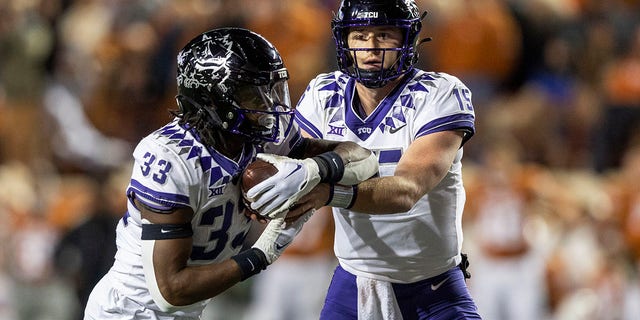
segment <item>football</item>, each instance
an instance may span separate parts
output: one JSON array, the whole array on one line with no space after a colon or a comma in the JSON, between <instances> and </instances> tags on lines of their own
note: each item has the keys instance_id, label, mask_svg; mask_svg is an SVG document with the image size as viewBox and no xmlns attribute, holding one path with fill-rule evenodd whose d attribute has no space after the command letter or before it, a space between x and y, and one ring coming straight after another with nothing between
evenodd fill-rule
<instances>
[{"instance_id":1,"label":"football","mask_svg":"<svg viewBox=\"0 0 640 320\"><path fill-rule=\"evenodd\" d=\"M264 219L259 213L255 211L250 208L250 201L246 197L246 192L254 186L274 175L278 172L277 168L272 164L266 161L260 159L256 159L256 160L250 163L243 171L241 177L240 184L244 203L248 212L252 214L256 214L259 218Z\"/></svg>"}]
</instances>

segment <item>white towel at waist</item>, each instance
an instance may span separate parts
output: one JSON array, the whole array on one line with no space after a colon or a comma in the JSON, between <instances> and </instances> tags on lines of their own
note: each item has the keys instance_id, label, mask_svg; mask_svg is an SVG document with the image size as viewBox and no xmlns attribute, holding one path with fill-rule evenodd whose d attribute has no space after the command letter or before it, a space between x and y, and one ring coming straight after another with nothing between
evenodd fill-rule
<instances>
[{"instance_id":1,"label":"white towel at waist","mask_svg":"<svg viewBox=\"0 0 640 320\"><path fill-rule=\"evenodd\" d=\"M392 286L390 282L361 277L357 276L358 298L358 320L402 320L402 316L398 306Z\"/></svg>"}]
</instances>

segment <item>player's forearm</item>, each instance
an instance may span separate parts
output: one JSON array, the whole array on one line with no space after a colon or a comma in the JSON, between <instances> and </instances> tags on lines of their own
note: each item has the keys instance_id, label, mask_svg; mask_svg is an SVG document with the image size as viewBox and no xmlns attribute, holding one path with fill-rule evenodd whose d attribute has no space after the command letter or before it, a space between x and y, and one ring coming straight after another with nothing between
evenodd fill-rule
<instances>
[{"instance_id":1,"label":"player's forearm","mask_svg":"<svg viewBox=\"0 0 640 320\"><path fill-rule=\"evenodd\" d=\"M426 194L435 188L448 173L458 152L462 134L457 132L442 132L420 138L403 156L396 168L393 176L370 179L359 184L356 197L351 209L358 212L374 214L385 214L405 212L409 210Z\"/></svg>"},{"instance_id":2,"label":"player's forearm","mask_svg":"<svg viewBox=\"0 0 640 320\"><path fill-rule=\"evenodd\" d=\"M241 281L241 273L238 264L232 260L228 260L221 263L201 266L194 266L186 267L172 275L170 275L158 280L158 286L163 298L170 304L178 308L185 306L214 297Z\"/></svg>"},{"instance_id":3,"label":"player's forearm","mask_svg":"<svg viewBox=\"0 0 640 320\"><path fill-rule=\"evenodd\" d=\"M425 194L423 189L408 181L405 178L392 176L394 177L373 178L363 182L357 186L356 197L350 210L357 212L372 214L391 214L409 211L421 197Z\"/></svg>"},{"instance_id":4,"label":"player's forearm","mask_svg":"<svg viewBox=\"0 0 640 320\"><path fill-rule=\"evenodd\" d=\"M232 260L199 266L189 266L187 262L191 254L192 240L189 235L181 233L170 224L159 224L159 230L165 230L163 238L156 234L155 240L152 232L158 224L143 224L143 238L141 248L143 267L146 282L153 300L160 309L167 312L178 310L183 307L215 296L241 281L242 273L238 264ZM177 230L173 238L165 238L173 230ZM182 211L178 210L172 213L173 218L177 217ZM145 212L145 216L153 217L153 213Z\"/></svg>"}]
</instances>

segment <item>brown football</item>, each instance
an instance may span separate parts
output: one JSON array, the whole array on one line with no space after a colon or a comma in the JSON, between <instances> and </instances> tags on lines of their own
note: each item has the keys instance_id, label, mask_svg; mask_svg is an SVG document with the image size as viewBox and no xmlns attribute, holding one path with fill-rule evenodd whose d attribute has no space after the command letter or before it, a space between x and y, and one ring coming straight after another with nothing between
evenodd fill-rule
<instances>
[{"instance_id":1,"label":"brown football","mask_svg":"<svg viewBox=\"0 0 640 320\"><path fill-rule=\"evenodd\" d=\"M278 171L276 167L272 164L266 161L260 159L256 159L245 168L242 174L240 183L242 192L243 200L245 204L247 211L254 214L258 215L259 218L263 218L259 213L251 209L249 200L245 196L247 191L254 186L276 174Z\"/></svg>"}]
</instances>

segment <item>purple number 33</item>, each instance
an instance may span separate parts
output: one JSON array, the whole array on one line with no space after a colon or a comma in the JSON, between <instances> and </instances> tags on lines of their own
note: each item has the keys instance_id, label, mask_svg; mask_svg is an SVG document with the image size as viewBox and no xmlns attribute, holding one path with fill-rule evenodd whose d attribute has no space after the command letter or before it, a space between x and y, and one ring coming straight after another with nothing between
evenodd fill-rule
<instances>
[{"instance_id":1,"label":"purple number 33","mask_svg":"<svg viewBox=\"0 0 640 320\"><path fill-rule=\"evenodd\" d=\"M154 154L148 152L143 156L146 160L141 167L142 174L146 177L152 174L153 180L161 184L165 184L167 177L167 173L171 170L172 166L171 163L163 159L160 159L156 162L157 158Z\"/></svg>"}]
</instances>

